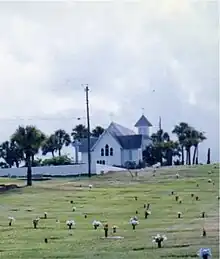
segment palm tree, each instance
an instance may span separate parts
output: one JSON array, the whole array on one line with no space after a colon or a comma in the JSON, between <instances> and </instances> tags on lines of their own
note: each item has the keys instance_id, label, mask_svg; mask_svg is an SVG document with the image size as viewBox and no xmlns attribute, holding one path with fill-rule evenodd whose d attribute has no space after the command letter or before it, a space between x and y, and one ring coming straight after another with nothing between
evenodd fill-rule
<instances>
[{"instance_id":1,"label":"palm tree","mask_svg":"<svg viewBox=\"0 0 220 259\"><path fill-rule=\"evenodd\" d=\"M56 137L55 134L53 134L51 135L47 138L46 139L42 146L42 155L46 155L47 153L51 153L54 158L54 154L57 150L57 148L58 142Z\"/></svg>"},{"instance_id":2,"label":"palm tree","mask_svg":"<svg viewBox=\"0 0 220 259\"><path fill-rule=\"evenodd\" d=\"M186 139L186 130L189 129L190 125L189 127L188 123L182 122L180 123L178 124L180 125L175 125L174 129L173 129L172 133L177 135L178 141L180 145L181 149L182 163L183 166L185 161L184 156L185 158L184 154L184 150L186 142L185 143Z\"/></svg>"},{"instance_id":3,"label":"palm tree","mask_svg":"<svg viewBox=\"0 0 220 259\"><path fill-rule=\"evenodd\" d=\"M92 134L90 134L94 137L98 137L97 138L101 135L103 134L101 133L103 133L105 129L104 128L100 126L96 126L92 131Z\"/></svg>"},{"instance_id":4,"label":"palm tree","mask_svg":"<svg viewBox=\"0 0 220 259\"><path fill-rule=\"evenodd\" d=\"M71 142L71 140L69 134L64 130L60 129L54 132L56 133L54 133L56 145L56 150L58 150L58 153L60 157L61 155L61 150L65 144L66 147L67 145L68 147Z\"/></svg>"},{"instance_id":5,"label":"palm tree","mask_svg":"<svg viewBox=\"0 0 220 259\"><path fill-rule=\"evenodd\" d=\"M19 166L19 164L23 158L23 155L22 150L20 150L18 146L17 146L15 142L11 141L4 141L0 146L0 157L3 158L10 168L15 164L16 164L17 169Z\"/></svg>"},{"instance_id":6,"label":"palm tree","mask_svg":"<svg viewBox=\"0 0 220 259\"><path fill-rule=\"evenodd\" d=\"M38 129L34 126L27 126L25 127L19 126L15 132L12 136L11 139L19 148L24 153L27 169L27 185L30 186L32 185L32 158L39 150L42 144L45 140L45 134Z\"/></svg>"},{"instance_id":7,"label":"palm tree","mask_svg":"<svg viewBox=\"0 0 220 259\"><path fill-rule=\"evenodd\" d=\"M165 158L167 163L167 165L172 165L172 159L175 154L176 156L176 152L177 146L176 148L176 143L170 140L170 137L168 133L163 131L162 128L155 133L152 134L151 137L153 144L153 145L155 148L154 152L157 158L157 162L163 163L163 158Z\"/></svg>"},{"instance_id":8,"label":"palm tree","mask_svg":"<svg viewBox=\"0 0 220 259\"><path fill-rule=\"evenodd\" d=\"M88 134L88 131L86 127L84 126L86 125L80 124L78 125L76 125L75 128L72 129L72 131L71 136L72 136L74 140L80 140L84 138L87 138Z\"/></svg>"},{"instance_id":9,"label":"palm tree","mask_svg":"<svg viewBox=\"0 0 220 259\"><path fill-rule=\"evenodd\" d=\"M196 129L193 129L192 134L192 143L194 147L193 158L193 159L192 163L194 164L198 164L198 149L199 143L204 142L202 141L206 140L206 138L204 134L204 132L200 132L195 130Z\"/></svg>"}]
</instances>

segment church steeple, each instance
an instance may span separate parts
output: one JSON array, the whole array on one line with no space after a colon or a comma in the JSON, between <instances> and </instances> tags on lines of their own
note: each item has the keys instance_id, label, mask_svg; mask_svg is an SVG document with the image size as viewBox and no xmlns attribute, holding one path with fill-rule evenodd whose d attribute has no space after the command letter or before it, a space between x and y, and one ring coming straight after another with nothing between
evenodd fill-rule
<instances>
[{"instance_id":1,"label":"church steeple","mask_svg":"<svg viewBox=\"0 0 220 259\"><path fill-rule=\"evenodd\" d=\"M152 125L144 115L143 113L142 115L139 120L138 120L134 126L137 128L138 128L138 134L145 135L145 136L149 136L149 128L153 126Z\"/></svg>"}]
</instances>

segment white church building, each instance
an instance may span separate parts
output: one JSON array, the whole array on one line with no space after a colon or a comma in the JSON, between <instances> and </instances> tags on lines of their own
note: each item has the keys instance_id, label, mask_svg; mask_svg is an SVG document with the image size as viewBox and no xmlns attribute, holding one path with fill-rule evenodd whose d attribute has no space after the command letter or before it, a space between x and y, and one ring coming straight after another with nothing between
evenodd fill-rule
<instances>
[{"instance_id":1,"label":"white church building","mask_svg":"<svg viewBox=\"0 0 220 259\"><path fill-rule=\"evenodd\" d=\"M114 122L112 122L99 138L91 137L90 141L91 153L91 171L94 172L96 171L96 164L99 164L111 166L125 166L129 162L134 162L137 164L143 160L142 153L145 148L152 142L149 135L149 130L152 125L143 114L134 126L137 128L137 134L132 130L125 127ZM78 152L82 153L81 154L82 163L88 164L88 139L81 139L79 145L75 146L76 150L76 156L78 157Z\"/></svg>"}]
</instances>

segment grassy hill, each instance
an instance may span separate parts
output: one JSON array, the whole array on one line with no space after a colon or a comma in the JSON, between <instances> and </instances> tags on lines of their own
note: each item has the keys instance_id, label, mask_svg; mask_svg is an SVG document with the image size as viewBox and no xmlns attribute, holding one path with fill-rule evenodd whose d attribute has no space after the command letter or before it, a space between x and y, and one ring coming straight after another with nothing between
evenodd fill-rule
<instances>
[{"instance_id":1,"label":"grassy hill","mask_svg":"<svg viewBox=\"0 0 220 259\"><path fill-rule=\"evenodd\" d=\"M219 201L217 197L219 193L219 168L212 166L199 166L197 167L190 167L158 169L155 176L152 176L152 171L140 172L137 178L132 179L129 173L115 173L103 176L94 177L90 179L55 179L44 182L36 182L32 188L21 188L0 194L0 259L40 259L44 258L59 259L77 258L94 259L138 259L147 258L151 259L168 258L196 258L197 251L202 247L212 248L213 258L218 258L218 231ZM92 223L94 219L109 223L109 235L112 236L111 226L117 225L118 227L116 235L124 237L124 239L103 239L104 233L103 229L93 230ZM163 247L159 249L152 242L152 236L158 233L165 234L169 240L164 242ZM32 221L36 216L43 217L45 210L48 214L48 219L41 219L37 229L33 228ZM140 223L134 231L129 223L130 218L137 214ZM144 203L150 203L151 214L148 219L144 218ZM76 225L72 231L68 230L65 222L74 218ZM16 219L12 226L8 227L8 216L12 216ZM201 237L203 226L207 232L207 237ZM0 183L5 183L11 181L4 179L0 179ZM206 218L200 218L203 211L207 214ZM182 212L182 219L177 217L177 212ZM175 200L177 194L182 203ZM178 180L176 177L177 169L180 176ZM18 180L11 180L14 183L22 183ZM92 189L87 188L89 184L93 185ZM56 223L56 219L60 220L60 224ZM48 243L43 242L48 237ZM213 180L210 184L207 179ZM76 211L71 210L76 206ZM86 212L88 217L83 217ZM173 190L174 195L170 194ZM199 200L194 199L198 196ZM211 174L207 172L212 170Z\"/></svg>"}]
</instances>

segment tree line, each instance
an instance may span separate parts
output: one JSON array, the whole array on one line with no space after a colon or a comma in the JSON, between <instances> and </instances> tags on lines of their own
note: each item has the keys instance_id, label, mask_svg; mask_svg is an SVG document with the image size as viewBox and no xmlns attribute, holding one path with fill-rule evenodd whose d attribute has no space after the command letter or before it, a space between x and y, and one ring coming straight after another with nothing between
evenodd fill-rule
<instances>
[{"instance_id":1,"label":"tree line","mask_svg":"<svg viewBox=\"0 0 220 259\"><path fill-rule=\"evenodd\" d=\"M57 130L52 134L48 136L36 127L30 125L25 127L19 126L9 140L4 142L0 146L0 157L4 160L0 164L1 167L11 167L15 166L18 167L24 161L27 168L27 179L28 185L31 185L31 167L37 164L46 165L50 164L49 159L42 160L35 160L35 156L41 151L43 155L51 154L54 165L65 164L70 164L72 163L71 159L66 156L62 156L62 149L64 146L68 146L75 140L79 140L88 137L88 131L85 125L80 124L75 126L70 134L62 129ZM158 162L165 165L173 165L173 157L177 157L176 164L198 164L198 154L199 144L206 139L204 132L198 131L187 123L182 122L174 127L172 134L176 135L177 139L176 141L172 140L169 134L161 129L151 135L152 144L143 151L143 159L146 165L152 165ZM97 126L91 131L91 136L98 137L105 131L101 126Z\"/></svg>"}]
</instances>

